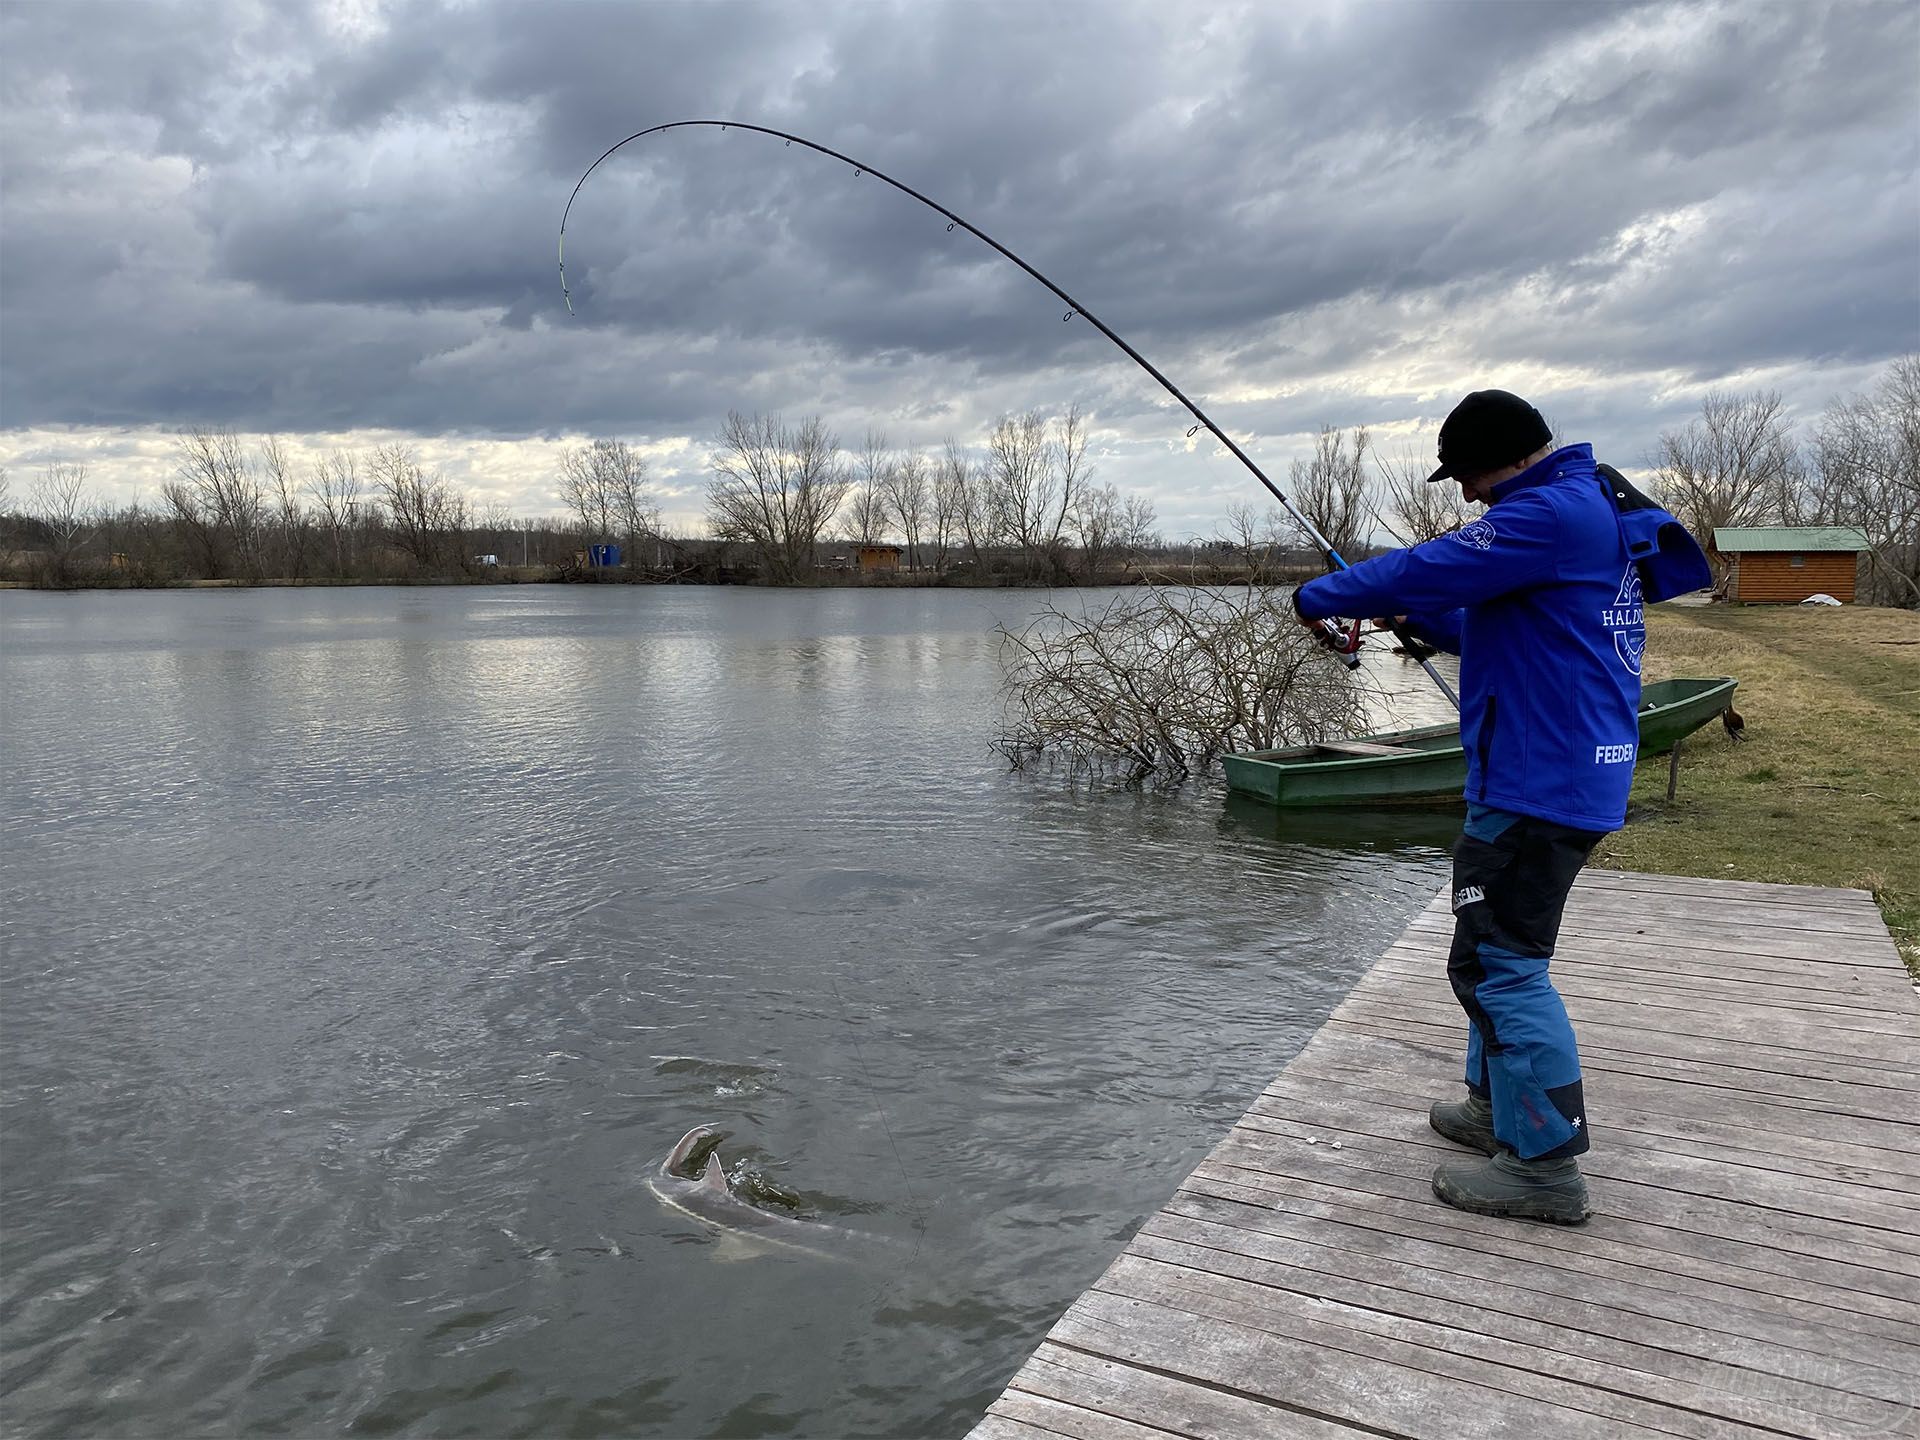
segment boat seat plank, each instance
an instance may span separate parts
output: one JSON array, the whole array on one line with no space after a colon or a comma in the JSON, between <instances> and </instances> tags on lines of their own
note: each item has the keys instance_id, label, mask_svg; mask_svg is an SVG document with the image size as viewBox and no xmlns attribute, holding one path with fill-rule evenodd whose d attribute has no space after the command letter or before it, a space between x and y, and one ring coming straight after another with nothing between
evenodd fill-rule
<instances>
[{"instance_id":1,"label":"boat seat plank","mask_svg":"<svg viewBox=\"0 0 1920 1440\"><path fill-rule=\"evenodd\" d=\"M1314 748L1335 753L1364 757L1401 755L1419 753L1410 747L1355 740L1321 742Z\"/></svg>"}]
</instances>

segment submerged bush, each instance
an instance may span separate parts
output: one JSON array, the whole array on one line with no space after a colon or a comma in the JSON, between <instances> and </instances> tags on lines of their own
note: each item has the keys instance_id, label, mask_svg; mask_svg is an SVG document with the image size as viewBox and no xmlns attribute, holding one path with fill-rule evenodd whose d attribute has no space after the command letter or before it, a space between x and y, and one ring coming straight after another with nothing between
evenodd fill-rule
<instances>
[{"instance_id":1,"label":"submerged bush","mask_svg":"<svg viewBox=\"0 0 1920 1440\"><path fill-rule=\"evenodd\" d=\"M1176 589L1156 586L1128 592L1099 609L1076 614L1053 604L1018 632L1002 627L1004 702L994 745L1018 769L1051 757L1081 766L1119 768L1135 785L1154 775L1171 780L1206 770L1222 752L1265 750L1353 733L1364 725L1368 686L1316 644L1295 620L1286 592L1264 587Z\"/></svg>"}]
</instances>

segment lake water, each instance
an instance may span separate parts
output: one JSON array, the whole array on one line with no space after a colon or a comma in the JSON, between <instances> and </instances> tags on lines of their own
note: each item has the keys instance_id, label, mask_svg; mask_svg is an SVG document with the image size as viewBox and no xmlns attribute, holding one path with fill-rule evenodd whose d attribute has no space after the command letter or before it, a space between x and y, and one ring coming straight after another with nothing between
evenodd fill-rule
<instances>
[{"instance_id":1,"label":"lake water","mask_svg":"<svg viewBox=\"0 0 1920 1440\"><path fill-rule=\"evenodd\" d=\"M1203 785L1145 795L1011 772L987 745L996 711L996 618L1019 622L1037 601L1018 592L552 587L0 594L0 981L0 1412L11 1435L961 1435L1052 1323L1301 1045L1443 877L1450 817L1287 819ZM681 1132L704 1122L733 1132L721 1153L748 1181L793 1192L815 1221L870 1235L871 1265L748 1250L658 1203L642 1183ZM1409 670L1412 713L1437 711Z\"/></svg>"}]
</instances>

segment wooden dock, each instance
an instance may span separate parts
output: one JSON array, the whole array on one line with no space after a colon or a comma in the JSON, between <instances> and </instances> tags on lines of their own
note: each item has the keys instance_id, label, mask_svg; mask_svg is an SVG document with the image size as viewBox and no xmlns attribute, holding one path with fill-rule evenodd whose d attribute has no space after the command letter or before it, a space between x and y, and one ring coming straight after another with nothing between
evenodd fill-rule
<instances>
[{"instance_id":1,"label":"wooden dock","mask_svg":"<svg viewBox=\"0 0 1920 1440\"><path fill-rule=\"evenodd\" d=\"M1452 919L1437 896L1238 1124L1055 1326L972 1434L974 1440L1158 1440L1189 1437L1570 1437L1652 1433L1689 1436L1920 1436L1920 1003L1866 892L1587 871L1575 887L1553 971L1579 1032L1594 1147L1583 1163L1597 1213L1581 1228L1474 1217L1440 1205L1428 1186L1436 1162L1469 1154L1428 1130L1428 1099L1458 1095L1465 1022L1443 977Z\"/></svg>"}]
</instances>

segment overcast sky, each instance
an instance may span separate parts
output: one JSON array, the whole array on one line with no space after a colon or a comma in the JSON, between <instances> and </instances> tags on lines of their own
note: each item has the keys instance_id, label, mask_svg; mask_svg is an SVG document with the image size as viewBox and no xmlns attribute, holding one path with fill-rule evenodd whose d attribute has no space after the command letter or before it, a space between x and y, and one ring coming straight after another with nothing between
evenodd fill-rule
<instances>
[{"instance_id":1,"label":"overcast sky","mask_svg":"<svg viewBox=\"0 0 1920 1440\"><path fill-rule=\"evenodd\" d=\"M480 500L548 514L558 449L604 433L644 446L674 521L698 524L707 453L728 409L822 415L851 445L872 425L900 445L979 440L998 414L1079 403L1095 418L1098 479L1151 494L1170 538L1212 530L1230 502L1265 497L1138 368L1020 271L897 192L818 155L743 131L679 130L628 145L589 180L568 222L569 318L554 267L559 214L580 171L624 134L681 117L739 119L792 131L866 160L948 205L1054 278L1180 384L1278 478L1320 425L1370 425L1383 448L1431 454L1439 420L1465 390L1495 384L1528 395L1562 432L1630 468L1714 386L1778 387L1804 421L1920 343L1920 4L1144 3L422 4L98 3L0 4L0 458L18 491L49 460L85 460L102 495L154 494L184 426L282 433L306 454L406 437Z\"/></svg>"}]
</instances>

